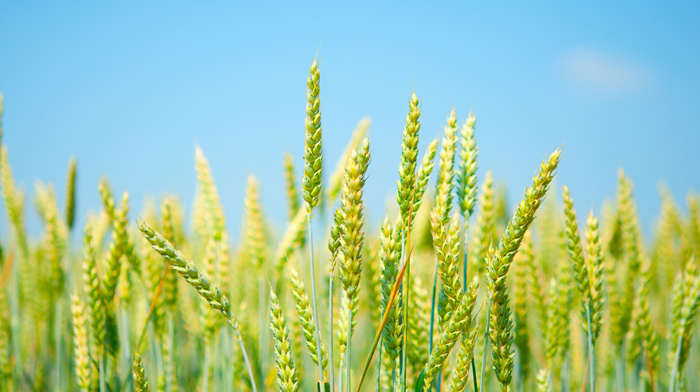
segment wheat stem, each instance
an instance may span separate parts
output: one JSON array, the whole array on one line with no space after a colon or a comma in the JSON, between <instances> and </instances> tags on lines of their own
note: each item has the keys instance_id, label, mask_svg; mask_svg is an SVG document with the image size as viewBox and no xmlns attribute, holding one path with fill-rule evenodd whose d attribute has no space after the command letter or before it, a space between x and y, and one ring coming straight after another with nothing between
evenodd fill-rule
<instances>
[{"instance_id":1,"label":"wheat stem","mask_svg":"<svg viewBox=\"0 0 700 392\"><path fill-rule=\"evenodd\" d=\"M320 332L316 300L315 273L314 260L312 227L311 220L312 216L310 212L307 215L308 234L309 244L309 261L310 269L311 291L314 324L315 330L315 338L316 342L317 358L319 358L318 365L318 370L319 382L324 382L321 348Z\"/></svg>"}]
</instances>

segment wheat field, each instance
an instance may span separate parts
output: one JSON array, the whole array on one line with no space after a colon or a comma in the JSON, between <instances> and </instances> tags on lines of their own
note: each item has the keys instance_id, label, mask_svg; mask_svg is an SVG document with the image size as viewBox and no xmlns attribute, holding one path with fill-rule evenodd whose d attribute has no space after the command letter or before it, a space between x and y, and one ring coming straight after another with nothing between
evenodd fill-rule
<instances>
[{"instance_id":1,"label":"wheat field","mask_svg":"<svg viewBox=\"0 0 700 392\"><path fill-rule=\"evenodd\" d=\"M504 188L495 186L493 173L477 178L478 156L476 116L451 110L442 133L420 152L421 104L415 92L409 99L398 166L396 202L389 206L364 206L362 189L373 166L369 119L360 121L342 157L323 156L320 65L314 60L308 72L303 163L286 154L283 167L288 213L285 228L270 227L256 177L247 182L241 238L230 238L226 221L214 174L223 169L210 166L203 150L195 149L196 191L193 206L185 206L176 195L168 195L141 211L132 211L127 190L114 190L105 176L98 186L102 209L88 214L84 228L75 225L78 160L70 160L65 191L39 181L29 196L13 180L10 145L0 150L0 184L10 235L0 241L0 392L9 391L412 391L700 391L700 327L696 324L700 295L700 196L691 192L683 209L666 190L661 192L660 212L649 239L639 222L631 179L620 168L615 202L605 204L600 213L575 209L576 194L555 184L558 163L567 157L560 149L546 155L517 206L508 206ZM33 207L43 223L41 237L29 238L24 217ZM374 228L364 220L368 209L387 210L382 224ZM541 147L543 155L561 142Z\"/></svg>"}]
</instances>

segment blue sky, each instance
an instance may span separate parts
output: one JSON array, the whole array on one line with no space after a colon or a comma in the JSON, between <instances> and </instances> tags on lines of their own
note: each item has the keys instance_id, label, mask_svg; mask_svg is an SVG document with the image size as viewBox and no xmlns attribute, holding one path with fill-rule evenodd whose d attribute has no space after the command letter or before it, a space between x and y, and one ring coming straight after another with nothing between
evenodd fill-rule
<instances>
[{"instance_id":1,"label":"blue sky","mask_svg":"<svg viewBox=\"0 0 700 392\"><path fill-rule=\"evenodd\" d=\"M611 5L604 2L507 4L454 2L427 5L414 2L353 2L349 4L242 4L214 1L202 3L175 1L131 2L38 2L5 2L0 13L0 90L4 95L3 143L7 143L16 181L32 192L36 178L53 183L63 192L67 162L73 154L79 161L79 217L99 207L97 183L106 174L117 191L128 189L137 211L146 197L178 192L189 206L195 189L194 148L200 145L209 159L227 213L229 229L238 234L247 175L259 176L267 215L281 226L285 216L282 176L282 155L289 150L301 168L304 136L305 82L308 68L318 50L321 67L324 152L330 171L358 120L371 117L372 160L366 193L371 225L375 225L395 191L401 137L408 98L414 88L421 101L423 118L421 149L442 130L453 105L461 124L471 109L477 117L480 176L489 168L497 181L507 183L512 205L518 201L543 157L563 144L565 153L555 181L569 186L580 214L614 196L618 167L624 168L635 184L635 194L646 233L659 213L658 186L663 180L681 205L691 189L700 189L699 127L700 43L699 6L640 2ZM30 227L39 227L34 212L29 212ZM3 222L0 233L8 233Z\"/></svg>"}]
</instances>

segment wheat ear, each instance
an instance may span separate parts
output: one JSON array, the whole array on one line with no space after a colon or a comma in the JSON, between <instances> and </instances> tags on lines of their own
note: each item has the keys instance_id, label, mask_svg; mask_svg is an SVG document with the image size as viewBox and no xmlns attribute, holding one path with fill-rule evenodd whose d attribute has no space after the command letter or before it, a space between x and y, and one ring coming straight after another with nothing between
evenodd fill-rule
<instances>
[{"instance_id":1,"label":"wheat ear","mask_svg":"<svg viewBox=\"0 0 700 392\"><path fill-rule=\"evenodd\" d=\"M65 216L66 224L69 230L72 230L74 225L75 219L76 202L77 160L74 156L69 160L69 166L67 174L66 187Z\"/></svg>"},{"instance_id":2,"label":"wheat ear","mask_svg":"<svg viewBox=\"0 0 700 392\"><path fill-rule=\"evenodd\" d=\"M271 286L270 288L270 325L275 343L275 357L277 369L277 383L281 391L286 392L295 392L299 390L298 374L291 355L291 345L286 321L278 299Z\"/></svg>"},{"instance_id":3,"label":"wheat ear","mask_svg":"<svg viewBox=\"0 0 700 392\"><path fill-rule=\"evenodd\" d=\"M474 232L471 241L470 250L468 256L471 264L470 268L475 271L475 274L482 275L486 270L486 255L489 245L492 243L495 224L493 178L491 171L487 171L482 184L479 199L479 212L476 216L476 223Z\"/></svg>"},{"instance_id":4,"label":"wheat ear","mask_svg":"<svg viewBox=\"0 0 700 392\"><path fill-rule=\"evenodd\" d=\"M353 151L347 163L345 173L345 179L342 189L341 203L342 213L345 219L340 235L340 255L339 274L341 283L348 300L347 314L348 318L347 333L347 353L346 357L347 375L347 391L351 390L350 367L351 344L353 321L353 314L357 312L359 296L358 292L362 268L362 251L364 239L363 226L364 222L363 211L363 189L366 179L366 174L370 159L369 141L366 137L362 143L359 150Z\"/></svg>"},{"instance_id":5,"label":"wheat ear","mask_svg":"<svg viewBox=\"0 0 700 392\"><path fill-rule=\"evenodd\" d=\"M89 391L92 383L91 378L91 374L92 366L90 362L88 343L87 323L84 304L76 292L71 296L73 323L73 335L75 362L75 372L78 379L78 385L81 391L85 392Z\"/></svg>"},{"instance_id":6,"label":"wheat ear","mask_svg":"<svg viewBox=\"0 0 700 392\"><path fill-rule=\"evenodd\" d=\"M316 293L315 270L313 240L311 220L313 208L318 205L322 190L322 169L323 165L322 148L322 136L320 103L320 74L318 62L315 58L309 70L307 81L307 97L305 127L306 128L305 137L304 172L302 182L303 197L306 203L308 233L309 243L309 262L310 270L312 306L316 335L317 357L322 357L320 351L321 341L318 318L318 311L316 301ZM319 383L324 382L323 369L319 363L318 369Z\"/></svg>"},{"instance_id":7,"label":"wheat ear","mask_svg":"<svg viewBox=\"0 0 700 392\"><path fill-rule=\"evenodd\" d=\"M432 386L432 381L434 377L442 368L450 352L458 339L462 334L472 332L467 329L472 325L471 320L473 311L475 306L479 288L479 282L478 277L474 277L465 294L460 294L460 300L452 316L443 331L434 349L430 355L423 374L423 392L427 392Z\"/></svg>"},{"instance_id":8,"label":"wheat ear","mask_svg":"<svg viewBox=\"0 0 700 392\"><path fill-rule=\"evenodd\" d=\"M323 342L319 351L316 345L315 334L315 327L313 321L313 315L309 300L305 290L305 286L299 275L297 269L290 265L290 280L293 296L295 301L296 307L303 333L309 353L314 363L318 366L318 358L317 354L320 350L322 357L322 362L321 367L325 370L328 362L328 358Z\"/></svg>"},{"instance_id":9,"label":"wheat ear","mask_svg":"<svg viewBox=\"0 0 700 392\"><path fill-rule=\"evenodd\" d=\"M145 374L145 370L144 370L141 357L139 353L135 353L132 366L133 372L134 392L149 392L149 385L148 380Z\"/></svg>"},{"instance_id":10,"label":"wheat ear","mask_svg":"<svg viewBox=\"0 0 700 392\"><path fill-rule=\"evenodd\" d=\"M381 303L381 314L388 312L387 322L383 330L382 339L383 344L391 369L394 373L398 368L398 359L400 354L402 338L403 328L401 320L401 293L398 294L395 302L391 309L385 309L390 299L394 283L398 275L399 269L401 247L400 230L396 226L392 226L387 215L380 231L380 276L382 296Z\"/></svg>"},{"instance_id":11,"label":"wheat ear","mask_svg":"<svg viewBox=\"0 0 700 392\"><path fill-rule=\"evenodd\" d=\"M201 148L197 147L195 151L195 169L197 177L197 184L204 202L204 209L209 233L217 242L221 241L222 236L225 230L225 218L218 193L209 164Z\"/></svg>"},{"instance_id":12,"label":"wheat ear","mask_svg":"<svg viewBox=\"0 0 700 392\"><path fill-rule=\"evenodd\" d=\"M218 287L209 280L206 276L201 273L195 265L189 262L181 252L173 247L171 243L142 220L137 219L137 224L139 229L144 237L150 244L154 250L164 257L172 269L183 277L213 309L218 310L226 319L232 328L235 336L239 343L247 368L252 387L254 392L257 390L252 371L239 328L229 302L225 295L222 294Z\"/></svg>"},{"instance_id":13,"label":"wheat ear","mask_svg":"<svg viewBox=\"0 0 700 392\"><path fill-rule=\"evenodd\" d=\"M409 102L409 107L403 134L401 160L399 167L399 179L397 183L398 188L397 193L397 200L403 222L409 222L409 214L412 209L412 202L417 182L416 173L416 168L417 164L420 123L420 114L419 101L415 93L412 93Z\"/></svg>"},{"instance_id":14,"label":"wheat ear","mask_svg":"<svg viewBox=\"0 0 700 392\"><path fill-rule=\"evenodd\" d=\"M285 153L283 162L285 191L286 195L288 210L288 220L292 221L301 207L299 188L297 188L297 180L293 158L290 153Z\"/></svg>"},{"instance_id":15,"label":"wheat ear","mask_svg":"<svg viewBox=\"0 0 700 392\"><path fill-rule=\"evenodd\" d=\"M511 348L513 339L512 334L512 321L510 314L508 292L506 282L506 277L514 257L519 248L524 235L535 216L536 211L542 203L561 157L561 150L556 150L543 162L510 221L499 243L497 251L490 257L487 269L489 280L489 306L487 310L487 335L491 340L491 345L493 352L493 366L502 389L506 390L511 381L513 364ZM486 361L482 361L482 375L480 384L483 388L484 365Z\"/></svg>"}]
</instances>

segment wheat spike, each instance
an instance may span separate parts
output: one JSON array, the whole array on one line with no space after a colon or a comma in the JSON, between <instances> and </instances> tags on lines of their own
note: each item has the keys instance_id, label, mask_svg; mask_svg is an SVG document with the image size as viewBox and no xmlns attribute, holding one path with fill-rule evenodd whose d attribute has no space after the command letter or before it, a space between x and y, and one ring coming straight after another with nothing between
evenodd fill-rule
<instances>
[{"instance_id":1,"label":"wheat spike","mask_svg":"<svg viewBox=\"0 0 700 392\"><path fill-rule=\"evenodd\" d=\"M133 372L134 392L148 392L149 390L148 380L145 374L140 354L135 352L132 366Z\"/></svg>"},{"instance_id":2,"label":"wheat spike","mask_svg":"<svg viewBox=\"0 0 700 392\"><path fill-rule=\"evenodd\" d=\"M307 212L310 214L313 208L318 204L321 192L322 158L322 137L320 103L320 77L319 64L315 58L309 70L307 82L306 128L305 149L304 159L303 194L306 205Z\"/></svg>"},{"instance_id":3,"label":"wheat spike","mask_svg":"<svg viewBox=\"0 0 700 392\"><path fill-rule=\"evenodd\" d=\"M291 346L287 324L278 299L271 287L270 289L270 324L275 344L275 358L277 369L277 383L281 391L288 392L295 392L299 390L298 374L291 355Z\"/></svg>"}]
</instances>

